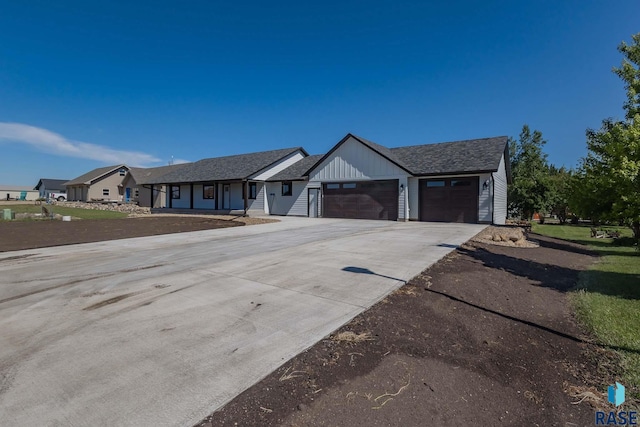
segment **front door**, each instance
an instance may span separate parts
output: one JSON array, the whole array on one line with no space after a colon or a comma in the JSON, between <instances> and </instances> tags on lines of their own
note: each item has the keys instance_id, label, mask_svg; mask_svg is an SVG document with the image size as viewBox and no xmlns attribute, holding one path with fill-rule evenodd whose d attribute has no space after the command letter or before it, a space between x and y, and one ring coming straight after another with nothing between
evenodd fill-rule
<instances>
[{"instance_id":1,"label":"front door","mask_svg":"<svg viewBox=\"0 0 640 427\"><path fill-rule=\"evenodd\" d=\"M125 190L125 201L128 202L130 201L131 193L131 188L128 188L128 186Z\"/></svg>"},{"instance_id":2,"label":"front door","mask_svg":"<svg viewBox=\"0 0 640 427\"><path fill-rule=\"evenodd\" d=\"M222 208L225 209L230 209L230 185L228 184L224 184L223 187L223 204Z\"/></svg>"},{"instance_id":3,"label":"front door","mask_svg":"<svg viewBox=\"0 0 640 427\"><path fill-rule=\"evenodd\" d=\"M308 189L308 216L314 218L318 217L318 199L319 189L315 188L316 189Z\"/></svg>"}]
</instances>

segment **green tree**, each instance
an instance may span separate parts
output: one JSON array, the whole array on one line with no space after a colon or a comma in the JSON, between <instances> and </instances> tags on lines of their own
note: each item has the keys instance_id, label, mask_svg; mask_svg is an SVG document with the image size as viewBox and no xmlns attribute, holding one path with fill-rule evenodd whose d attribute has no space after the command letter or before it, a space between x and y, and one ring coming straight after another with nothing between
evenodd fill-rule
<instances>
[{"instance_id":1,"label":"green tree","mask_svg":"<svg viewBox=\"0 0 640 427\"><path fill-rule=\"evenodd\" d=\"M618 49L624 56L621 67L612 69L624 82L627 95L627 100L624 105L626 119L624 121L604 120L599 130L587 129L587 157L582 160L580 167L581 175L586 184L582 192L582 199L577 202L585 211L589 201L594 203L596 213L608 219L613 219L627 223L632 229L636 238L640 238L640 33L632 36L633 42L630 46L623 42ZM588 187L592 192L586 195Z\"/></svg>"},{"instance_id":2,"label":"green tree","mask_svg":"<svg viewBox=\"0 0 640 427\"><path fill-rule=\"evenodd\" d=\"M531 219L535 212L543 213L549 209L549 198L551 190L551 183L549 177L549 170L547 162L547 156L543 151L543 147L546 143L540 131L536 130L531 133L529 126L525 124L522 129L518 142L510 138L511 164L513 182L509 187L508 199L510 211L525 219Z\"/></svg>"},{"instance_id":3,"label":"green tree","mask_svg":"<svg viewBox=\"0 0 640 427\"><path fill-rule=\"evenodd\" d=\"M561 224L565 224L570 212L569 203L572 190L573 178L573 174L571 170L568 170L563 167L559 168L559 169L552 165L549 165L549 177L550 189L547 201L548 203L548 208L550 213L556 215Z\"/></svg>"}]
</instances>

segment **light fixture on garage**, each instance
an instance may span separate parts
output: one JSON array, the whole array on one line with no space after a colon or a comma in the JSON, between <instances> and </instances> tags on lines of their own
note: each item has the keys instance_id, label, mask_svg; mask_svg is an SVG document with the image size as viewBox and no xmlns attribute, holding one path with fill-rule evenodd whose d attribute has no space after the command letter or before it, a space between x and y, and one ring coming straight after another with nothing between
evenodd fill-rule
<instances>
[{"instance_id":1,"label":"light fixture on garage","mask_svg":"<svg viewBox=\"0 0 640 427\"><path fill-rule=\"evenodd\" d=\"M488 189L490 181L489 180L488 178L483 184L483 191Z\"/></svg>"},{"instance_id":2,"label":"light fixture on garage","mask_svg":"<svg viewBox=\"0 0 640 427\"><path fill-rule=\"evenodd\" d=\"M404 188L404 184L400 184L400 189L403 190Z\"/></svg>"}]
</instances>

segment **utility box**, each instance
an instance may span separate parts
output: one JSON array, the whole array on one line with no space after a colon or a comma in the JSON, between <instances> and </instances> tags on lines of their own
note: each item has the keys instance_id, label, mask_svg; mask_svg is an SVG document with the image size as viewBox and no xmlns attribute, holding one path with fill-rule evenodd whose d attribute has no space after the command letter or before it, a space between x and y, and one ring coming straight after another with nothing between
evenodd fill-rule
<instances>
[{"instance_id":1,"label":"utility box","mask_svg":"<svg viewBox=\"0 0 640 427\"><path fill-rule=\"evenodd\" d=\"M5 220L9 220L13 219L12 217L12 213L11 209L3 209L3 219Z\"/></svg>"}]
</instances>

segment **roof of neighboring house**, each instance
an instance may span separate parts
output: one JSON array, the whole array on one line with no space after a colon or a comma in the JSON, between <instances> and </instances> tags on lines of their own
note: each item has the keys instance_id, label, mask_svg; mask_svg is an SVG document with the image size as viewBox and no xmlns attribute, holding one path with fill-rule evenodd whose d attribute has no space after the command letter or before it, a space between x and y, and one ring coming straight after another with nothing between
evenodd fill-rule
<instances>
[{"instance_id":1,"label":"roof of neighboring house","mask_svg":"<svg viewBox=\"0 0 640 427\"><path fill-rule=\"evenodd\" d=\"M148 184L162 184L196 182L204 182L234 180L245 179L263 170L284 158L298 151L302 151L306 155L306 151L301 147L290 148L245 154L205 159L192 163L188 164L181 168L149 181Z\"/></svg>"},{"instance_id":2,"label":"roof of neighboring house","mask_svg":"<svg viewBox=\"0 0 640 427\"><path fill-rule=\"evenodd\" d=\"M415 175L437 175L457 173L486 172L498 170L501 159L507 147L508 138L504 136L451 142L391 148L390 150L393 156L400 160Z\"/></svg>"},{"instance_id":3,"label":"roof of neighboring house","mask_svg":"<svg viewBox=\"0 0 640 427\"><path fill-rule=\"evenodd\" d=\"M64 184L70 180L52 179L41 178L38 183L34 188L35 190L39 190L41 186L43 186L48 189L55 190L62 190L66 189Z\"/></svg>"},{"instance_id":4,"label":"roof of neighboring house","mask_svg":"<svg viewBox=\"0 0 640 427\"><path fill-rule=\"evenodd\" d=\"M0 184L0 191L23 191L32 192L36 191L33 187L29 186L6 185L4 185Z\"/></svg>"},{"instance_id":5,"label":"roof of neighboring house","mask_svg":"<svg viewBox=\"0 0 640 427\"><path fill-rule=\"evenodd\" d=\"M129 169L125 164L121 164L119 165L109 166L95 169L71 180L65 183L66 186L85 184L88 185L93 181L113 171L123 167Z\"/></svg>"},{"instance_id":6,"label":"roof of neighboring house","mask_svg":"<svg viewBox=\"0 0 640 427\"><path fill-rule=\"evenodd\" d=\"M305 173L322 158L325 156L323 155L312 155L304 158L271 177L266 181L286 181L301 180L306 177Z\"/></svg>"},{"instance_id":7,"label":"roof of neighboring house","mask_svg":"<svg viewBox=\"0 0 640 427\"><path fill-rule=\"evenodd\" d=\"M130 173L138 185L150 184L155 180L167 174L175 171L190 164L191 163L185 163L181 164L170 165L150 168L130 168Z\"/></svg>"}]
</instances>

